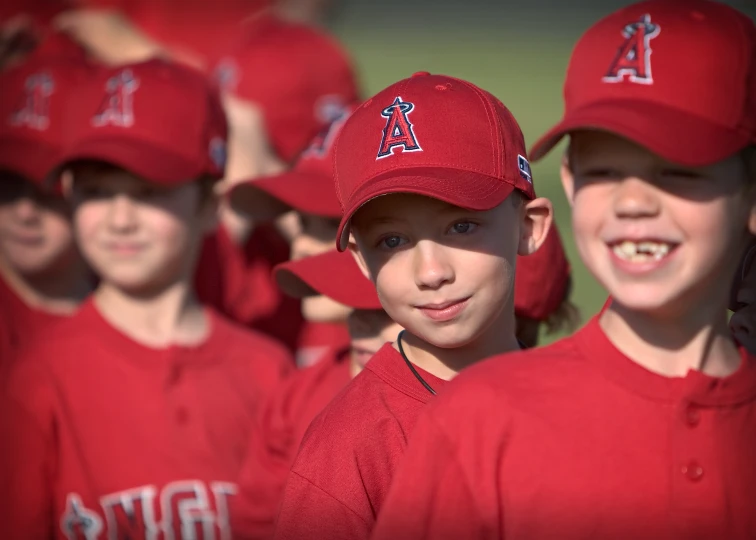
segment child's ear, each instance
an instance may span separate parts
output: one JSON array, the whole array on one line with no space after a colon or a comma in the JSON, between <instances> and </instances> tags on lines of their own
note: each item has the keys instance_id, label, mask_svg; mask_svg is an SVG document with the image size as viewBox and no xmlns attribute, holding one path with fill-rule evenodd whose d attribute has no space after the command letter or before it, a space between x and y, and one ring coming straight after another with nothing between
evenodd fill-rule
<instances>
[{"instance_id":1,"label":"child's ear","mask_svg":"<svg viewBox=\"0 0 756 540\"><path fill-rule=\"evenodd\" d=\"M358 265L361 271L366 278L373 281L369 271L363 255L359 249L353 234L350 234L348 245L348 248Z\"/></svg>"},{"instance_id":2,"label":"child's ear","mask_svg":"<svg viewBox=\"0 0 756 540\"><path fill-rule=\"evenodd\" d=\"M523 220L520 231L520 238L518 248L518 255L529 255L536 252L544 242L552 223L553 217L553 208L550 200L542 197L528 201L524 201L523 214Z\"/></svg>"},{"instance_id":3,"label":"child's ear","mask_svg":"<svg viewBox=\"0 0 756 540\"><path fill-rule=\"evenodd\" d=\"M566 197L571 207L573 206L574 198L574 175L570 160L569 153L567 150L562 157L560 168L560 177Z\"/></svg>"}]
</instances>

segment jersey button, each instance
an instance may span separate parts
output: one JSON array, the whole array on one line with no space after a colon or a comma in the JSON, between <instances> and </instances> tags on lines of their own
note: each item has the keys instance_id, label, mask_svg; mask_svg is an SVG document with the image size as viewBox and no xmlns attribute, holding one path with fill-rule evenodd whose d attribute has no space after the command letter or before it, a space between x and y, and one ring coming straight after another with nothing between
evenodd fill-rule
<instances>
[{"instance_id":1,"label":"jersey button","mask_svg":"<svg viewBox=\"0 0 756 540\"><path fill-rule=\"evenodd\" d=\"M703 476L704 472L703 468L700 464L695 461L692 461L682 467L682 472L689 480L693 482L697 482L701 480Z\"/></svg>"},{"instance_id":2,"label":"jersey button","mask_svg":"<svg viewBox=\"0 0 756 540\"><path fill-rule=\"evenodd\" d=\"M692 427L696 427L700 422L701 418L701 414L699 408L694 405L687 406L685 413L685 419L688 426Z\"/></svg>"}]
</instances>

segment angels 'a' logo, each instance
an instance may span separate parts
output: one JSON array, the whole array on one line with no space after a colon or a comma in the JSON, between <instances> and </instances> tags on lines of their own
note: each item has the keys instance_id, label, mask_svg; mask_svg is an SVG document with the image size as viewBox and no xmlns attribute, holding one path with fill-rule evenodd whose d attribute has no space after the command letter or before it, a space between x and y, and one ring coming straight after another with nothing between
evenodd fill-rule
<instances>
[{"instance_id":1,"label":"angels 'a' logo","mask_svg":"<svg viewBox=\"0 0 756 540\"><path fill-rule=\"evenodd\" d=\"M121 127L130 127L134 124L133 101L133 95L139 86L139 81L130 69L125 69L108 80L105 86L106 95L98 111L92 119L92 124L98 127L110 125Z\"/></svg>"},{"instance_id":2,"label":"angels 'a' logo","mask_svg":"<svg viewBox=\"0 0 756 540\"><path fill-rule=\"evenodd\" d=\"M392 104L384 109L380 115L388 119L384 129L380 147L378 152L377 159L381 159L390 156L394 154L394 148L401 147L403 152L409 152L422 151L413 130L413 126L408 119L408 115L414 108L414 104L403 101L401 97L397 96Z\"/></svg>"},{"instance_id":3,"label":"angels 'a' logo","mask_svg":"<svg viewBox=\"0 0 756 540\"><path fill-rule=\"evenodd\" d=\"M313 158L322 159L326 156L333 145L344 124L349 116L348 111L342 109L341 115L337 117L324 129L317 135L306 149L301 154L300 159L305 158Z\"/></svg>"},{"instance_id":4,"label":"angels 'a' logo","mask_svg":"<svg viewBox=\"0 0 756 540\"><path fill-rule=\"evenodd\" d=\"M26 80L24 86L24 95L22 101L14 112L10 116L8 120L11 125L19 126L24 125L40 131L47 129L50 121L50 100L55 88L54 79L47 73L42 72L30 75Z\"/></svg>"},{"instance_id":5,"label":"angels 'a' logo","mask_svg":"<svg viewBox=\"0 0 756 540\"><path fill-rule=\"evenodd\" d=\"M637 21L626 25L622 31L624 40L619 49L606 74L601 80L612 83L621 82L627 79L631 82L643 84L653 84L651 65L651 56L652 50L650 44L651 40L659 35L661 29L659 25L652 23L650 15L646 14Z\"/></svg>"}]
</instances>

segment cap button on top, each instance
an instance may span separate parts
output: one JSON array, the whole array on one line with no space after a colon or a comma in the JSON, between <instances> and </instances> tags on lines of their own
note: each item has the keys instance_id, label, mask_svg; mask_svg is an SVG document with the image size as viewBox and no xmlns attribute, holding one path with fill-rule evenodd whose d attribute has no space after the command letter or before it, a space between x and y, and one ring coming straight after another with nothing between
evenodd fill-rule
<instances>
[{"instance_id":1,"label":"cap button on top","mask_svg":"<svg viewBox=\"0 0 756 540\"><path fill-rule=\"evenodd\" d=\"M412 78L418 77L427 76L431 75L431 73L426 71L418 71L420 72L415 72L412 76Z\"/></svg>"}]
</instances>

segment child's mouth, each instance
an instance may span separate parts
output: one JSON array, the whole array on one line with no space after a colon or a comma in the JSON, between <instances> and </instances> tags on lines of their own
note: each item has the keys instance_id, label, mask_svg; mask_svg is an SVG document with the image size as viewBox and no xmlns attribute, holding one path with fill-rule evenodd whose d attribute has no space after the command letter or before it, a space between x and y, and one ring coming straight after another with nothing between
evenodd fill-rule
<instances>
[{"instance_id":1,"label":"child's mouth","mask_svg":"<svg viewBox=\"0 0 756 540\"><path fill-rule=\"evenodd\" d=\"M610 244L610 248L615 256L624 261L635 263L645 263L662 260L670 254L677 246L677 244L656 240L642 240L638 241L630 240L623 240L618 242Z\"/></svg>"}]
</instances>

